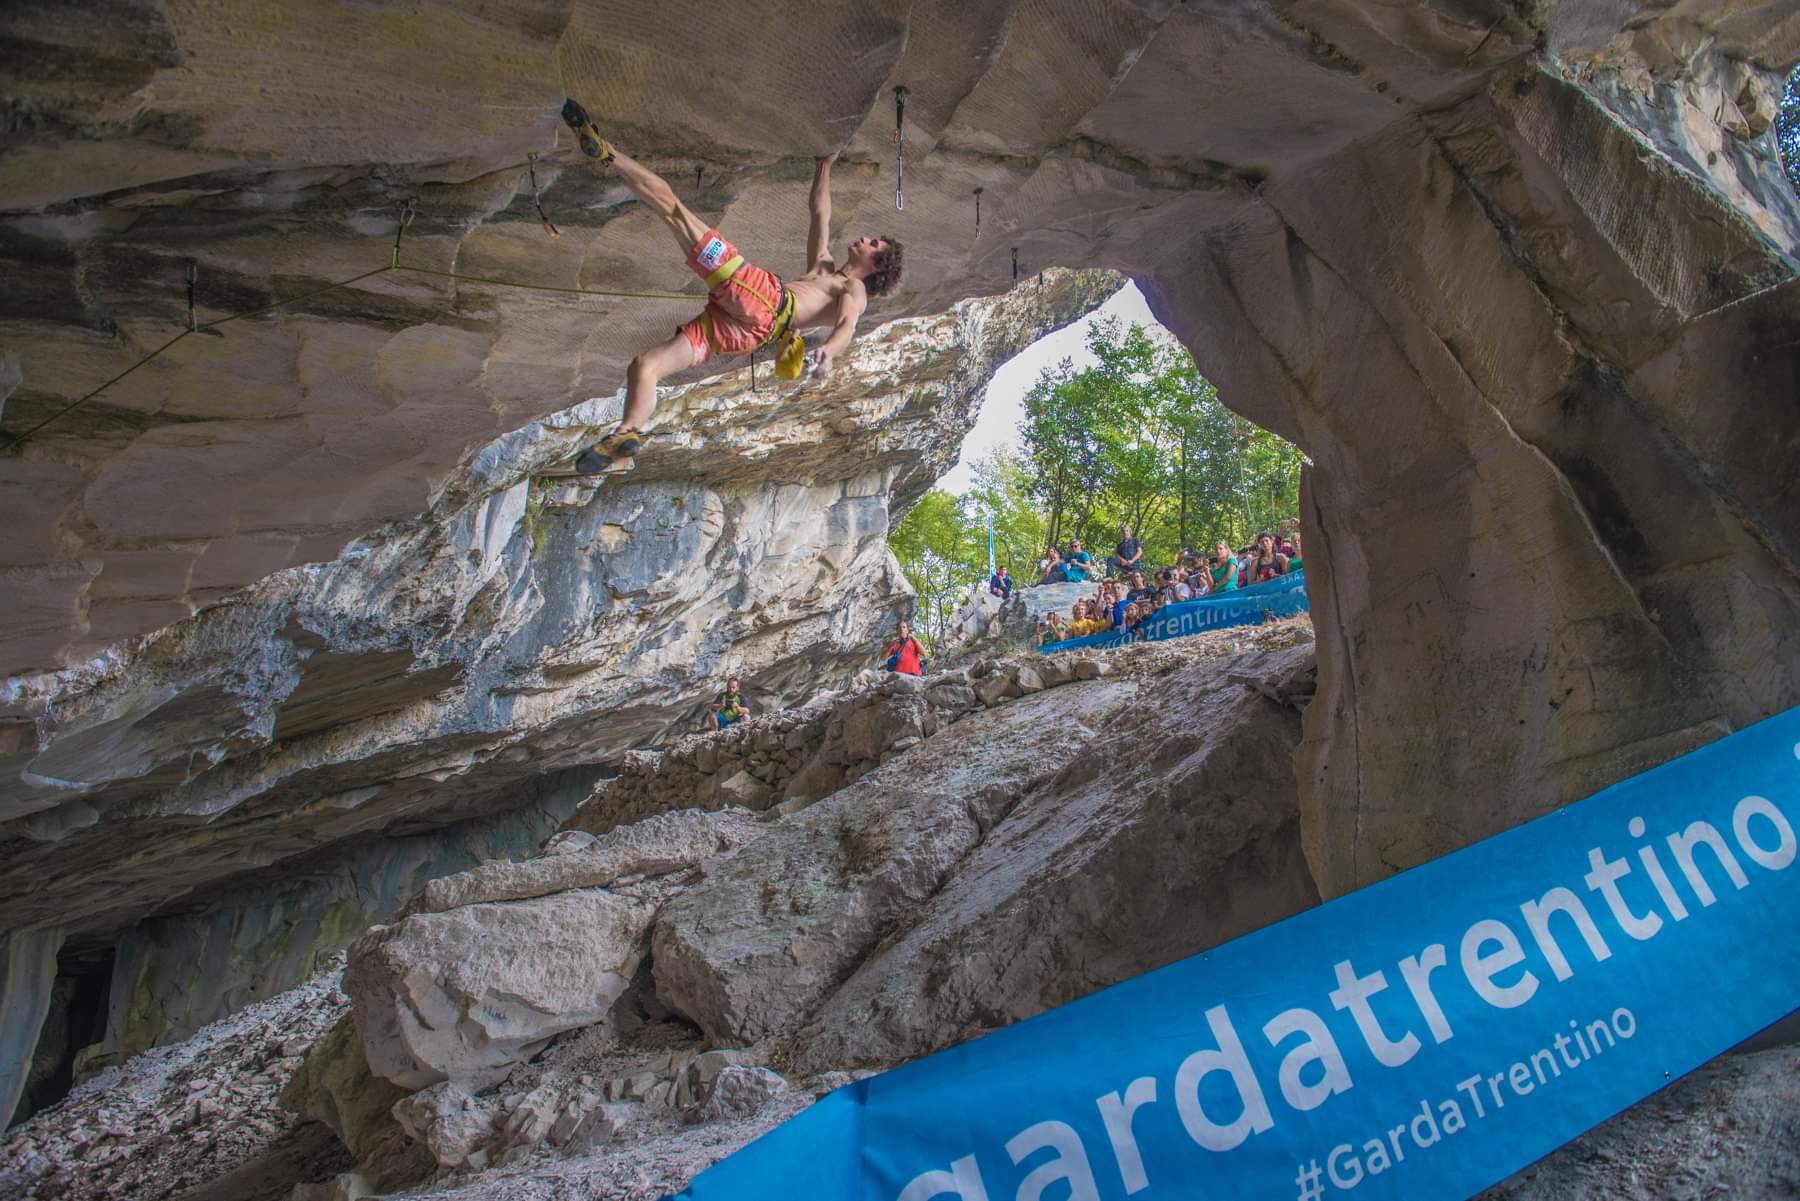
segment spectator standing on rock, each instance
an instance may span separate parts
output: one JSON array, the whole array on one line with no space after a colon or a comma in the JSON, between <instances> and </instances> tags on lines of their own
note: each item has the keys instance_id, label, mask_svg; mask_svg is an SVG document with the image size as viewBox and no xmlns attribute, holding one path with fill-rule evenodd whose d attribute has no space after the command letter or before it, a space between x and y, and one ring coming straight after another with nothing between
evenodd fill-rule
<instances>
[{"instance_id":1,"label":"spectator standing on rock","mask_svg":"<svg viewBox=\"0 0 1800 1201\"><path fill-rule=\"evenodd\" d=\"M1134 570L1129 573L1128 580L1130 586L1126 598L1130 602L1139 605L1141 609L1147 602L1153 602L1156 596L1156 589L1147 586L1143 574L1139 571Z\"/></svg>"},{"instance_id":2,"label":"spectator standing on rock","mask_svg":"<svg viewBox=\"0 0 1800 1201\"><path fill-rule=\"evenodd\" d=\"M748 718L749 714L747 706L741 692L741 686L739 677L728 678L726 689L710 707L718 728L722 729L729 725L738 723Z\"/></svg>"},{"instance_id":3,"label":"spectator standing on rock","mask_svg":"<svg viewBox=\"0 0 1800 1201\"><path fill-rule=\"evenodd\" d=\"M990 577L989 586L990 594L999 597L1004 601L1009 600L1012 589L1012 582L1007 573L1007 568L1003 564L997 568L994 575Z\"/></svg>"},{"instance_id":4,"label":"spectator standing on rock","mask_svg":"<svg viewBox=\"0 0 1800 1201\"><path fill-rule=\"evenodd\" d=\"M1288 571L1289 558L1276 548L1274 536L1265 532L1258 535L1248 570L1248 575L1251 583L1260 583L1284 574Z\"/></svg>"},{"instance_id":5,"label":"spectator standing on rock","mask_svg":"<svg viewBox=\"0 0 1800 1201\"><path fill-rule=\"evenodd\" d=\"M1214 593L1236 591L1238 566L1236 558L1225 541L1219 541L1215 546L1209 569Z\"/></svg>"},{"instance_id":6,"label":"spectator standing on rock","mask_svg":"<svg viewBox=\"0 0 1800 1201\"><path fill-rule=\"evenodd\" d=\"M923 674L923 660L919 645L910 633L909 623L903 620L898 623L896 639L883 651L886 669L893 672L918 676Z\"/></svg>"},{"instance_id":7,"label":"spectator standing on rock","mask_svg":"<svg viewBox=\"0 0 1800 1201\"><path fill-rule=\"evenodd\" d=\"M1109 575L1122 578L1139 569L1143 551L1141 542L1133 536L1131 526L1122 524L1120 528L1120 540L1115 549L1115 553L1109 562Z\"/></svg>"}]
</instances>

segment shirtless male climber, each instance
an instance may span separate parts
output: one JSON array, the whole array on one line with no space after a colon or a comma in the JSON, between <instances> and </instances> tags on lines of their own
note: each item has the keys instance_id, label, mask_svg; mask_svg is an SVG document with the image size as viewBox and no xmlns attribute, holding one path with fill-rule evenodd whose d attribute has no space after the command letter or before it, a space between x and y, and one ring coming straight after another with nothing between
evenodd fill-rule
<instances>
[{"instance_id":1,"label":"shirtless male climber","mask_svg":"<svg viewBox=\"0 0 1800 1201\"><path fill-rule=\"evenodd\" d=\"M626 403L619 429L577 458L577 473L599 473L636 456L643 446L643 430L654 410L656 386L662 378L713 357L745 355L778 340L790 329L833 328L817 354L813 375L826 378L836 358L849 344L870 297L887 294L900 281L903 247L891 238L860 238L849 245L842 268L827 256L830 215L830 168L836 154L818 158L811 192L807 271L785 284L769 272L746 262L734 246L685 206L665 180L605 142L582 106L571 99L563 107L562 118L576 133L585 154L615 167L628 187L663 219L685 253L689 267L708 284L709 295L705 310L666 341L636 356L628 366Z\"/></svg>"}]
</instances>

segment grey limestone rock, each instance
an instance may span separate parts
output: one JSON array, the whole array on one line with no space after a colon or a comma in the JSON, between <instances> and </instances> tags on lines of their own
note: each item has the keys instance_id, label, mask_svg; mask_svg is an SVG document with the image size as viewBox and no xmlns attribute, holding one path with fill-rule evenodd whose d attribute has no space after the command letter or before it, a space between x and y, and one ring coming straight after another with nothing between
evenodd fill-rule
<instances>
[{"instance_id":1,"label":"grey limestone rock","mask_svg":"<svg viewBox=\"0 0 1800 1201\"><path fill-rule=\"evenodd\" d=\"M654 925L652 962L659 998L698 1024L714 1042L741 1045L797 1024L848 975L909 910L931 895L1019 797L1056 771L1061 760L1084 741L1098 737L1107 714L1130 699L1131 687L1099 684L1059 705L1062 689L959 721L930 740L930 763L916 775L865 779L784 820L702 881L665 904Z\"/></svg>"},{"instance_id":2,"label":"grey limestone rock","mask_svg":"<svg viewBox=\"0 0 1800 1201\"><path fill-rule=\"evenodd\" d=\"M1155 705L1137 705L1126 728L1103 722L1099 737L1077 737L1057 756L1055 781L1026 792L929 898L821 1003L797 1037L795 1066L804 1072L904 1061L1053 1007L1278 920L1319 900L1301 849L1298 790L1291 759L1300 737L1300 717L1227 680L1230 671L1277 684L1311 669L1313 647L1199 662L1155 681ZM996 717L1026 710L1051 728L1074 727L1105 683L1042 692L993 711Z\"/></svg>"},{"instance_id":3,"label":"grey limestone rock","mask_svg":"<svg viewBox=\"0 0 1800 1201\"><path fill-rule=\"evenodd\" d=\"M556 1034L600 1022L627 985L644 952L645 937L655 906L593 887L520 901L476 904L442 913L418 913L393 926L376 928L352 946L345 982L368 1063L377 1076L414 1090L446 1079L475 1090L496 1082Z\"/></svg>"}]
</instances>

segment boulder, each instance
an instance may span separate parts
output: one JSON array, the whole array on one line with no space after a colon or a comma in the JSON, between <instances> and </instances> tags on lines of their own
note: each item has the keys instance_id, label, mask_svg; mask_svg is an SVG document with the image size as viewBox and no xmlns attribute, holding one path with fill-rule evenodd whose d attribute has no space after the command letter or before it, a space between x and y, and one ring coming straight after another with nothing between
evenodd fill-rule
<instances>
[{"instance_id":1,"label":"boulder","mask_svg":"<svg viewBox=\"0 0 1800 1201\"><path fill-rule=\"evenodd\" d=\"M681 1115L684 1121L691 1124L749 1117L775 1096L787 1090L787 1081L777 1073L765 1067L730 1065L723 1068L712 1082L701 1102Z\"/></svg>"},{"instance_id":2,"label":"boulder","mask_svg":"<svg viewBox=\"0 0 1800 1201\"><path fill-rule=\"evenodd\" d=\"M1041 691L1046 687L1046 682L1035 667L1028 663L1021 663L1014 667L1009 674L1018 688L1020 694L1028 694Z\"/></svg>"},{"instance_id":3,"label":"boulder","mask_svg":"<svg viewBox=\"0 0 1800 1201\"><path fill-rule=\"evenodd\" d=\"M497 1116L490 1106L453 1082L445 1081L402 1098L392 1106L392 1116L409 1137L425 1146L441 1170L482 1169L490 1160L489 1145L495 1134Z\"/></svg>"},{"instance_id":4,"label":"boulder","mask_svg":"<svg viewBox=\"0 0 1800 1201\"><path fill-rule=\"evenodd\" d=\"M773 794L773 789L746 769L739 771L717 785L717 795L722 803L735 807L756 810L766 808Z\"/></svg>"},{"instance_id":5,"label":"boulder","mask_svg":"<svg viewBox=\"0 0 1800 1201\"><path fill-rule=\"evenodd\" d=\"M984 677L975 685L975 692L983 705L991 708L1009 699L1023 695L1023 691L1016 680L1008 674L994 673Z\"/></svg>"},{"instance_id":6,"label":"boulder","mask_svg":"<svg viewBox=\"0 0 1800 1201\"><path fill-rule=\"evenodd\" d=\"M410 1090L449 1080L476 1091L499 1080L556 1034L600 1022L627 986L645 950L644 940L655 906L599 889L585 889L522 901L476 904L444 913L416 914L393 926L375 928L352 945L344 983L370 1067L378 1076Z\"/></svg>"},{"instance_id":7,"label":"boulder","mask_svg":"<svg viewBox=\"0 0 1800 1201\"><path fill-rule=\"evenodd\" d=\"M1280 919L1319 900L1301 845L1298 791L1292 760L1302 734L1299 715L1231 682L1217 661L1199 663L1159 681L1156 706L1135 706L1129 732L1075 742L1056 757L1057 785L1026 794L924 904L836 989L796 1037L795 1067L804 1072L907 1060L1051 1008ZM1031 712L1054 728L1077 721L1100 684L1077 684L1013 702L990 716ZM1233 672L1280 684L1311 669L1311 644L1271 654L1242 655L1229 664ZM913 758L883 770L906 772Z\"/></svg>"},{"instance_id":8,"label":"boulder","mask_svg":"<svg viewBox=\"0 0 1800 1201\"><path fill-rule=\"evenodd\" d=\"M725 1069L750 1062L748 1052L728 1049L714 1049L702 1053L688 1063L678 1081L676 1103L684 1109L696 1105L711 1095L714 1083Z\"/></svg>"},{"instance_id":9,"label":"boulder","mask_svg":"<svg viewBox=\"0 0 1800 1201\"><path fill-rule=\"evenodd\" d=\"M1103 735L1108 715L1128 703L1135 689L1124 684L1100 684L1045 693L995 711L971 714L904 759L916 769L890 777L885 770L791 816L664 906L652 932L653 970L659 999L700 1026L714 1043L742 1045L800 1023L916 905L929 898L1012 804L1054 773L1074 749Z\"/></svg>"}]
</instances>

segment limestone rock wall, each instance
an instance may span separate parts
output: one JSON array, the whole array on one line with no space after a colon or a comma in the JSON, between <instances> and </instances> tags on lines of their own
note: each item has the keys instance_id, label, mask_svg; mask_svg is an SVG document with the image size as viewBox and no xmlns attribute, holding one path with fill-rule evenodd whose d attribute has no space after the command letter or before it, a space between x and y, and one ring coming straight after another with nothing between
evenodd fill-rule
<instances>
[{"instance_id":1,"label":"limestone rock wall","mask_svg":"<svg viewBox=\"0 0 1800 1201\"><path fill-rule=\"evenodd\" d=\"M969 302L937 317L869 332L862 355L828 383L750 389L747 371L671 393L664 408L681 416L634 473L598 483L534 478L566 461L618 416L620 397L600 398L485 445L440 490L429 512L370 535L336 561L281 572L219 606L63 672L10 677L0 690L17 721L0 761L0 928L66 927L65 955L101 954L144 917L172 911L211 912L180 931L165 924L127 939L115 1009L120 1046L174 1033L216 1015L215 1001L285 986L308 959L299 942L344 943L376 913L335 913L330 890L306 886L306 913L237 889L254 872L260 893L278 890L284 873L350 879L372 870L368 840L402 838L521 809L546 774L598 763L694 722L726 674L738 673L775 702L860 667L912 598L884 543L891 522L952 460L987 376L1014 351L1099 304L1122 283L1109 273L1051 272L1002 300ZM434 855L403 864L387 849L395 888L415 887ZM192 964L156 950L197 939L205 949ZM156 982L200 967L206 983Z\"/></svg>"},{"instance_id":2,"label":"limestone rock wall","mask_svg":"<svg viewBox=\"0 0 1800 1201\"><path fill-rule=\"evenodd\" d=\"M340 853L326 852L316 863L297 862L272 881L209 889L203 909L155 917L132 926L114 943L106 1040L90 1051L89 1071L112 1059L180 1039L252 1002L279 993L313 974L324 961L369 926L390 920L428 882L484 863L530 854L558 828L590 786L594 770L574 769L550 786L533 785L533 799L502 813L411 836L360 841Z\"/></svg>"},{"instance_id":3,"label":"limestone rock wall","mask_svg":"<svg viewBox=\"0 0 1800 1201\"><path fill-rule=\"evenodd\" d=\"M52 5L8 14L17 55L5 83L25 116L0 160L0 250L12 279L0 326L19 363L6 428L47 417L183 324L185 263L197 260L209 316L381 266L403 201L418 202L407 253L420 265L568 285L671 289L691 283L652 215L571 156L555 112L570 91L756 258L787 271L800 259L808 156L841 147L833 233L891 232L908 243L909 281L881 315L933 312L1049 263L1107 264L1136 276L1231 405L1299 443L1313 459L1307 521L1324 682L1303 768L1309 851L1324 888L1336 893L1513 823L1800 698L1793 444L1800 203L1784 180L1769 123L1780 80L1800 56L1800 32L1781 0L1659 5L1326 2L827 5L798 23L672 5L548 4L523 15L447 4L322 16L92 0L93 20ZM69 664L432 504L470 452L506 429L617 385L627 359L686 313L637 302L566 299L392 272L214 338L197 338L47 429L5 464L7 606L0 641L9 670ZM692 29L703 20L780 99L756 106L691 71ZM235 721L231 688L164 710L171 730ZM879 488L875 472L811 506L847 526ZM908 86L906 205L895 206L893 86ZM6 744L36 744L31 702L13 691ZM879 464L885 447L867 426L826 450ZM523 163L531 152L562 238L547 237ZM152 769L123 732L107 759L136 779ZM731 469L749 469L765 446L746 430ZM792 497L742 514L779 528ZM645 496L659 510L705 499L674 489ZM661 416L670 431L703 419L679 401ZM83 812L40 815L43 830L76 829Z\"/></svg>"}]
</instances>

